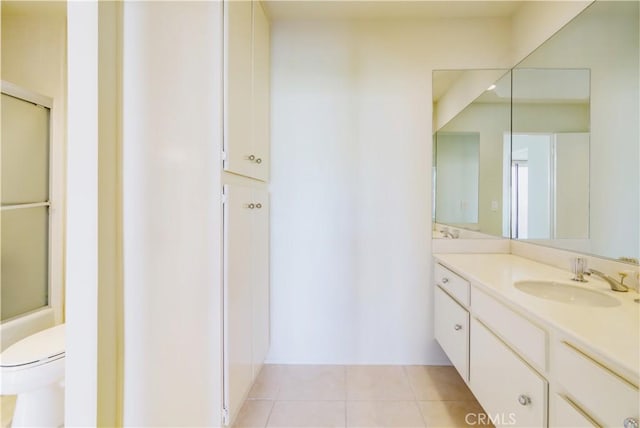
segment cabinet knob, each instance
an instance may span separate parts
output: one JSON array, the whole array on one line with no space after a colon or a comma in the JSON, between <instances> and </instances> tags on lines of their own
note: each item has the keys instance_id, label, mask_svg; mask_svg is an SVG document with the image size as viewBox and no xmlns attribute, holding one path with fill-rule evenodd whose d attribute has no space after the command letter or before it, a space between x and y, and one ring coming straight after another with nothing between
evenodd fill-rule
<instances>
[{"instance_id":1,"label":"cabinet knob","mask_svg":"<svg viewBox=\"0 0 640 428\"><path fill-rule=\"evenodd\" d=\"M522 394L518 396L518 401L522 406L526 406L530 404L531 404L531 400L529 396Z\"/></svg>"},{"instance_id":2,"label":"cabinet knob","mask_svg":"<svg viewBox=\"0 0 640 428\"><path fill-rule=\"evenodd\" d=\"M454 326L454 330L456 330L457 331L462 329L462 325L458 324L455 324Z\"/></svg>"},{"instance_id":3,"label":"cabinet knob","mask_svg":"<svg viewBox=\"0 0 640 428\"><path fill-rule=\"evenodd\" d=\"M250 161L253 161L257 158L253 155L249 155L247 159Z\"/></svg>"},{"instance_id":4,"label":"cabinet knob","mask_svg":"<svg viewBox=\"0 0 640 428\"><path fill-rule=\"evenodd\" d=\"M258 209L261 209L262 208L262 204L260 203L258 203L254 206Z\"/></svg>"},{"instance_id":5,"label":"cabinet knob","mask_svg":"<svg viewBox=\"0 0 640 428\"><path fill-rule=\"evenodd\" d=\"M258 158L254 161L258 164L261 164L262 160L261 158Z\"/></svg>"},{"instance_id":6,"label":"cabinet knob","mask_svg":"<svg viewBox=\"0 0 640 428\"><path fill-rule=\"evenodd\" d=\"M638 419L629 417L625 419L623 424L624 428L639 428L639 423Z\"/></svg>"},{"instance_id":7,"label":"cabinet knob","mask_svg":"<svg viewBox=\"0 0 640 428\"><path fill-rule=\"evenodd\" d=\"M445 277L443 278L442 279L442 283L445 284L449 282L449 278Z\"/></svg>"},{"instance_id":8,"label":"cabinet knob","mask_svg":"<svg viewBox=\"0 0 640 428\"><path fill-rule=\"evenodd\" d=\"M247 205L247 208L252 209L256 208L254 207L256 206L252 203L251 203Z\"/></svg>"}]
</instances>

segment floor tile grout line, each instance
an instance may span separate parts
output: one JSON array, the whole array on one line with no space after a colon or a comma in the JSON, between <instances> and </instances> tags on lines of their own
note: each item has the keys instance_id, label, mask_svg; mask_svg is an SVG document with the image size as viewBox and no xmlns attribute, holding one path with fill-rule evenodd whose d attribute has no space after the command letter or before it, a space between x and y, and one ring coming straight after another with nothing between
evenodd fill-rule
<instances>
[{"instance_id":1,"label":"floor tile grout line","mask_svg":"<svg viewBox=\"0 0 640 428\"><path fill-rule=\"evenodd\" d=\"M273 399L269 413L264 424L264 428L268 427L270 419L274 409L276 401L274 400Z\"/></svg>"},{"instance_id":2,"label":"floor tile grout line","mask_svg":"<svg viewBox=\"0 0 640 428\"><path fill-rule=\"evenodd\" d=\"M427 424L426 418L422 410L422 408L418 400L418 395L416 389L411 381L408 371L408 366L403 364L402 368L410 388L413 394L413 398L414 398L413 402L417 408L422 420L423 426L426 428Z\"/></svg>"},{"instance_id":3,"label":"floor tile grout line","mask_svg":"<svg viewBox=\"0 0 640 428\"><path fill-rule=\"evenodd\" d=\"M406 364L401 367L403 368L403 372L405 375L405 377L413 394L414 398L414 400L417 400L417 395L416 390L412 384L411 380L410 380Z\"/></svg>"},{"instance_id":4,"label":"floor tile grout line","mask_svg":"<svg viewBox=\"0 0 640 428\"><path fill-rule=\"evenodd\" d=\"M280 365L276 373L277 377L277 385L275 389L274 397L272 405L264 427L267 428L268 426L277 402L279 397L282 386L283 381L285 374L288 370L287 366Z\"/></svg>"},{"instance_id":5,"label":"floor tile grout line","mask_svg":"<svg viewBox=\"0 0 640 428\"><path fill-rule=\"evenodd\" d=\"M345 364L343 367L344 389L344 395L345 399L344 404L344 427L346 428L348 423L348 417L347 413L348 411L347 407L348 393L348 382L347 378L348 374L347 367Z\"/></svg>"}]
</instances>

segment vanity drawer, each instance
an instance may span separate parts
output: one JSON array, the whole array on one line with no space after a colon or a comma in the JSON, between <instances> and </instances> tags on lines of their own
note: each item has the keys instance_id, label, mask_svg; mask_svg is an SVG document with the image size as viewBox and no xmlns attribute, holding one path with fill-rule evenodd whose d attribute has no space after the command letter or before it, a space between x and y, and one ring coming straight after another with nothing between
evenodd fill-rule
<instances>
[{"instance_id":1,"label":"vanity drawer","mask_svg":"<svg viewBox=\"0 0 640 428\"><path fill-rule=\"evenodd\" d=\"M474 287L471 298L473 313L485 324L535 366L542 371L546 372L546 363L547 335L546 331L535 325L525 318L510 309L490 296Z\"/></svg>"},{"instance_id":2,"label":"vanity drawer","mask_svg":"<svg viewBox=\"0 0 640 428\"><path fill-rule=\"evenodd\" d=\"M435 266L434 273L435 283L445 290L465 307L469 305L470 295L470 287L469 282L455 273L443 266L437 263Z\"/></svg>"},{"instance_id":3,"label":"vanity drawer","mask_svg":"<svg viewBox=\"0 0 640 428\"><path fill-rule=\"evenodd\" d=\"M465 381L468 380L468 359L469 329L469 313L437 285L435 288L434 310L435 316L434 323L435 337L452 363L456 368Z\"/></svg>"},{"instance_id":4,"label":"vanity drawer","mask_svg":"<svg viewBox=\"0 0 640 428\"><path fill-rule=\"evenodd\" d=\"M622 426L625 418L640 418L640 395L637 387L631 384L569 344L561 341L556 348L552 368L557 380L567 390L567 395L573 401L596 422L602 426Z\"/></svg>"},{"instance_id":5,"label":"vanity drawer","mask_svg":"<svg viewBox=\"0 0 640 428\"><path fill-rule=\"evenodd\" d=\"M545 427L547 423L548 382L527 364L477 319L472 318L470 328L470 387L479 402L488 414L498 418L503 425L523 427Z\"/></svg>"},{"instance_id":6,"label":"vanity drawer","mask_svg":"<svg viewBox=\"0 0 640 428\"><path fill-rule=\"evenodd\" d=\"M597 427L597 425L582 413L584 412L574 404L564 397L558 394L554 394L553 398L550 402L550 428L568 428L585 427L583 428Z\"/></svg>"}]
</instances>

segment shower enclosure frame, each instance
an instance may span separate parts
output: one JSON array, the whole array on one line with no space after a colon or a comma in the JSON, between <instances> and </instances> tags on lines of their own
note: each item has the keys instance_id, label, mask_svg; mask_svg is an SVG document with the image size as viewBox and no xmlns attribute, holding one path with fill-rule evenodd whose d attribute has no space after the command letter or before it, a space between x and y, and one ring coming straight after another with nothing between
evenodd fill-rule
<instances>
[{"instance_id":1,"label":"shower enclosure frame","mask_svg":"<svg viewBox=\"0 0 640 428\"><path fill-rule=\"evenodd\" d=\"M63 290L64 266L64 211L62 202L64 198L64 186L57 185L64 182L64 172L56 163L57 156L54 156L54 150L62 150L65 144L56 144L55 137L63 132L57 128L53 113L57 107L54 99L2 79L1 84L1 93L47 108L49 112L49 194L48 202L3 207L2 211L9 209L23 209L35 206L48 206L48 292L47 305L3 321L0 325L0 347L4 349L19 340L36 332L60 323L64 320L63 308L64 304Z\"/></svg>"}]
</instances>

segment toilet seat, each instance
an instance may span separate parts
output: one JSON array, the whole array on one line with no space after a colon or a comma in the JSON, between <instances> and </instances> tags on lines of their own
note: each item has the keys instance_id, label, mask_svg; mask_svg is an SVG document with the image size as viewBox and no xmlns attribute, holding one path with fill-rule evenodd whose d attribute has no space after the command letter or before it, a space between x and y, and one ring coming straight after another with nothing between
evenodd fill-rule
<instances>
[{"instance_id":1,"label":"toilet seat","mask_svg":"<svg viewBox=\"0 0 640 428\"><path fill-rule=\"evenodd\" d=\"M4 370L13 368L15 369L33 367L60 359L65 356L65 323L57 326L46 329L19 341L10 346L0 354L0 367Z\"/></svg>"},{"instance_id":2,"label":"toilet seat","mask_svg":"<svg viewBox=\"0 0 640 428\"><path fill-rule=\"evenodd\" d=\"M64 388L65 366L65 325L63 324L39 332L21 340L10 346L0 354L0 395L17 395L17 399L12 422L13 427L31 427L35 426L58 427L64 425Z\"/></svg>"}]
</instances>

